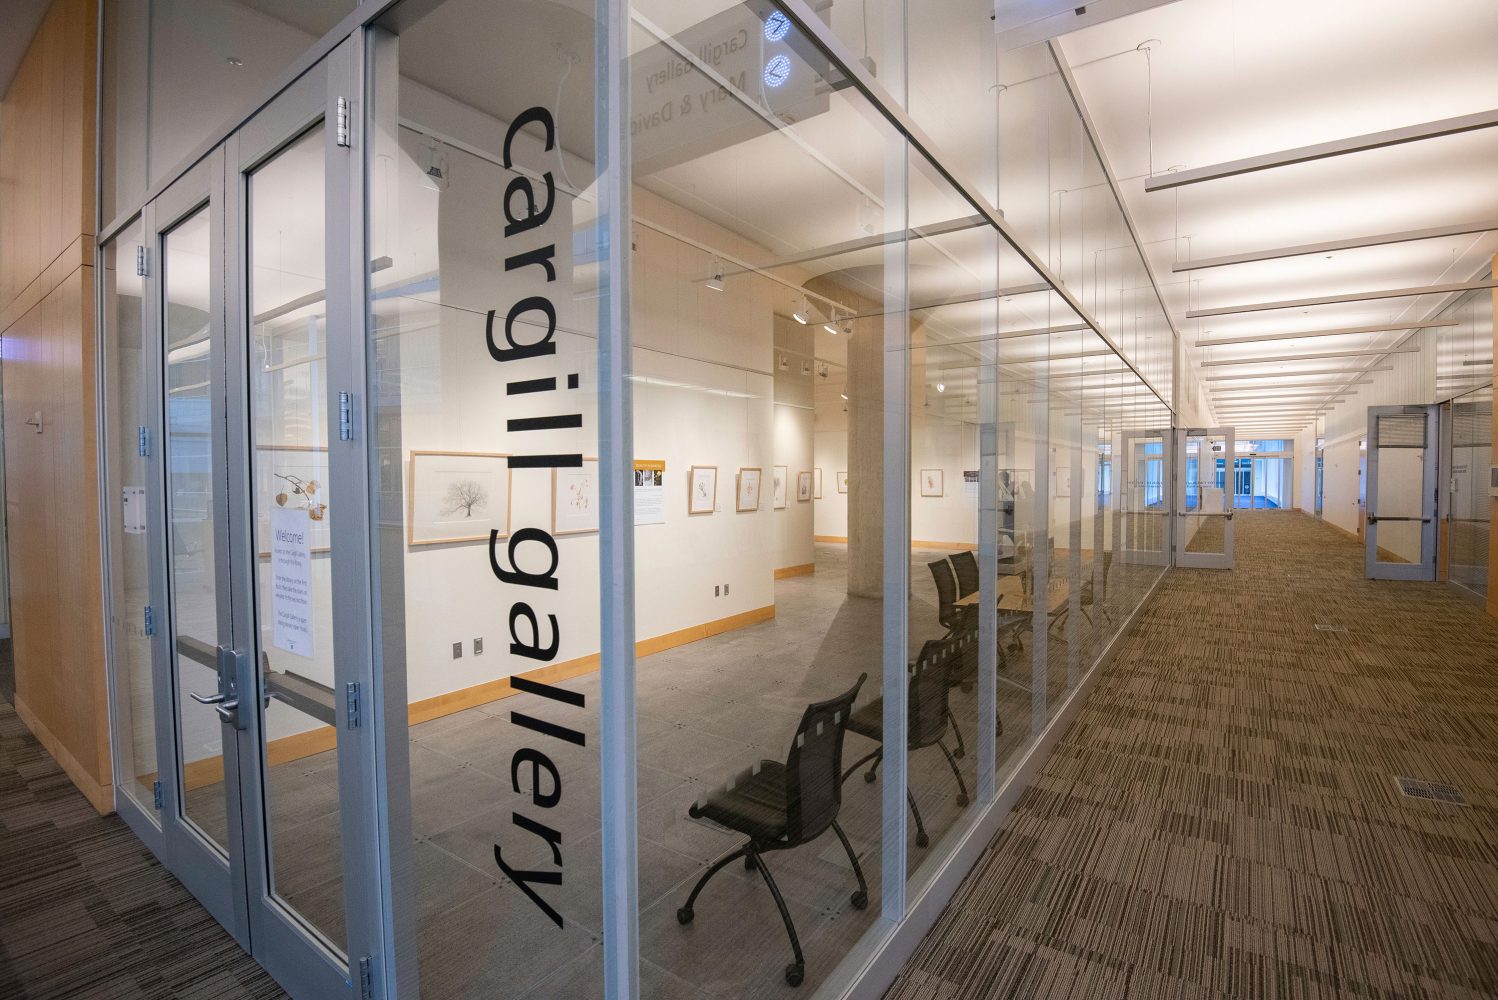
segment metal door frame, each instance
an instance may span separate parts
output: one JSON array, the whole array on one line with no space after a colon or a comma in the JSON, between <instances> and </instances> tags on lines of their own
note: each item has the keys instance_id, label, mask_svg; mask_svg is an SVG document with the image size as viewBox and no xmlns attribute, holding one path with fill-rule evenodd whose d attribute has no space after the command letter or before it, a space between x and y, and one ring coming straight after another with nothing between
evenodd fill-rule
<instances>
[{"instance_id":1,"label":"metal door frame","mask_svg":"<svg viewBox=\"0 0 1498 1000\"><path fill-rule=\"evenodd\" d=\"M1397 406L1369 406L1368 411L1365 489L1366 493L1365 574L1370 579L1431 581L1435 579L1437 547L1437 489L1440 461L1439 450L1440 434L1439 403ZM1422 414L1425 420L1421 491L1421 512L1418 518L1403 516L1380 517L1377 512L1379 432L1378 425L1380 416ZM1416 519L1421 522L1421 556L1418 562L1406 563L1381 562L1378 558L1378 525L1380 521L1408 521Z\"/></svg>"},{"instance_id":2,"label":"metal door frame","mask_svg":"<svg viewBox=\"0 0 1498 1000\"><path fill-rule=\"evenodd\" d=\"M1226 475L1223 491L1223 511L1215 512L1200 510L1188 514L1185 503L1187 450L1186 441L1188 437L1204 436L1210 444L1211 438L1219 436L1224 439L1224 455L1229 463L1235 453L1235 433L1232 427L1183 428L1177 428L1175 445L1176 457L1175 481L1171 506L1175 509L1177 524L1189 517L1223 517L1224 544L1222 552L1191 552L1186 550L1187 539L1184 531L1175 532L1174 547L1175 565L1190 568L1233 569L1234 533L1233 527L1234 499L1232 491L1227 488ZM1208 472L1215 483L1216 457L1209 453L1205 456L1198 452L1198 488L1204 471Z\"/></svg>"}]
</instances>

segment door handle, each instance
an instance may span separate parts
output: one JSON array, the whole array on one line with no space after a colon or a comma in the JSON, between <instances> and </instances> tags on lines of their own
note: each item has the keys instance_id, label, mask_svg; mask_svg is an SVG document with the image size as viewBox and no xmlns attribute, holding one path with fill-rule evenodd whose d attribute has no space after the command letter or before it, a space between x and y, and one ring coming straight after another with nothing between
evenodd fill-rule
<instances>
[{"instance_id":1,"label":"door handle","mask_svg":"<svg viewBox=\"0 0 1498 1000\"><path fill-rule=\"evenodd\" d=\"M239 724L238 710L240 702L236 696L222 701L215 709L223 723L233 725L237 728L241 728Z\"/></svg>"},{"instance_id":2,"label":"door handle","mask_svg":"<svg viewBox=\"0 0 1498 1000\"><path fill-rule=\"evenodd\" d=\"M240 651L227 646L218 646L219 674L224 679L227 693L217 708L221 720L239 730L247 729L248 722L239 710L241 705L241 693L247 690L254 691L254 680L246 675L247 659Z\"/></svg>"},{"instance_id":3,"label":"door handle","mask_svg":"<svg viewBox=\"0 0 1498 1000\"><path fill-rule=\"evenodd\" d=\"M204 696L193 692L189 692L190 697L196 702L203 705L217 705L225 701L226 695L222 693L209 696Z\"/></svg>"}]
</instances>

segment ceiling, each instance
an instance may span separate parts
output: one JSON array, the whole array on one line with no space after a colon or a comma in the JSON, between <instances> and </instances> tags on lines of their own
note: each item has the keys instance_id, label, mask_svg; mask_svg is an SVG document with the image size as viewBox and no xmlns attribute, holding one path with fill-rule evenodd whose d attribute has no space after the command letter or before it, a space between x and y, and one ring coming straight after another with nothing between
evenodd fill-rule
<instances>
[{"instance_id":1,"label":"ceiling","mask_svg":"<svg viewBox=\"0 0 1498 1000\"><path fill-rule=\"evenodd\" d=\"M1253 0L1181 0L1066 35L1060 43L1192 362L1247 362L1212 366L1214 373L1246 376L1285 373L1286 379L1213 380L1210 391L1217 414L1284 422L1289 430L1310 424L1302 403L1252 402L1250 389L1297 381L1296 372L1354 372L1381 364L1377 356L1347 353L1399 345L1417 323L1448 304L1449 296L1398 297L1192 318L1187 313L1237 305L1464 282L1485 276L1498 242L1492 231L1337 250L1201 269L1176 270L1180 262L1498 219L1498 128L1487 128L1146 192L1147 181L1178 171L1498 109L1498 5L1489 0ZM1298 338L1285 335L1352 327L1393 327L1384 331ZM1270 358L1315 353L1345 356L1281 363ZM1324 399L1347 398L1334 383ZM1199 340L1237 342L1197 347Z\"/></svg>"},{"instance_id":2,"label":"ceiling","mask_svg":"<svg viewBox=\"0 0 1498 1000\"><path fill-rule=\"evenodd\" d=\"M49 0L4 0L4 15L6 30L0 33L0 96L7 91L36 31L41 23L49 4Z\"/></svg>"}]
</instances>

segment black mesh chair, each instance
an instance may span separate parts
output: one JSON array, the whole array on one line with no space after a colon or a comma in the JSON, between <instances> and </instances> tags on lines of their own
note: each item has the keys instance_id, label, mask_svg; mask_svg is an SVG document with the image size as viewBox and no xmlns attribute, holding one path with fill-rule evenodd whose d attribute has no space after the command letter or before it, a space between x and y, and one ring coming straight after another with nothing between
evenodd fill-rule
<instances>
[{"instance_id":1,"label":"black mesh chair","mask_svg":"<svg viewBox=\"0 0 1498 1000\"><path fill-rule=\"evenodd\" d=\"M976 636L970 631L925 642L910 672L907 709L907 750L913 751L935 745L942 751L958 783L957 805L964 808L969 802L968 791L953 754L947 747L944 738L952 724L948 696L952 683L952 673L976 646ZM872 762L864 775L866 783L874 781L883 755L883 700L881 696L854 712L848 723L848 730L881 744L845 770L842 776L844 780L866 763ZM916 844L924 849L930 843L916 800L907 787L907 801L917 826Z\"/></svg>"},{"instance_id":2,"label":"black mesh chair","mask_svg":"<svg viewBox=\"0 0 1498 1000\"><path fill-rule=\"evenodd\" d=\"M958 551L949 558L955 573L958 587L959 597L965 597L979 591L979 572L977 560L971 551Z\"/></svg>"},{"instance_id":3,"label":"black mesh chair","mask_svg":"<svg viewBox=\"0 0 1498 1000\"><path fill-rule=\"evenodd\" d=\"M1095 624L1090 610L1095 604L1105 619L1111 623L1111 617L1108 613L1106 605L1106 593L1109 574L1113 557L1112 551L1104 551L1102 558L1102 588L1104 600L1099 602L1095 593L1094 579L1090 574L1082 583L1080 598L1080 605L1084 615L1090 623Z\"/></svg>"},{"instance_id":4,"label":"black mesh chair","mask_svg":"<svg viewBox=\"0 0 1498 1000\"><path fill-rule=\"evenodd\" d=\"M938 596L938 622L950 632L958 631L970 623L971 615L967 613L972 609L955 605L958 598L956 577L949 561L944 558L929 563L928 567L933 576Z\"/></svg>"},{"instance_id":5,"label":"black mesh chair","mask_svg":"<svg viewBox=\"0 0 1498 1000\"><path fill-rule=\"evenodd\" d=\"M844 737L854 701L867 675L862 673L851 689L832 699L807 706L784 763L767 760L730 780L725 787L689 808L690 817L705 819L749 838L746 844L715 862L701 877L676 915L680 924L689 924L694 918L693 904L709 880L724 867L742 856L746 868L759 870L777 905L793 948L794 962L785 968L785 981L793 987L802 984L805 970L804 955L789 911L762 855L810 843L831 827L847 853L859 886L849 901L858 910L868 906L867 884L852 846L837 821L841 798L840 770Z\"/></svg>"}]
</instances>

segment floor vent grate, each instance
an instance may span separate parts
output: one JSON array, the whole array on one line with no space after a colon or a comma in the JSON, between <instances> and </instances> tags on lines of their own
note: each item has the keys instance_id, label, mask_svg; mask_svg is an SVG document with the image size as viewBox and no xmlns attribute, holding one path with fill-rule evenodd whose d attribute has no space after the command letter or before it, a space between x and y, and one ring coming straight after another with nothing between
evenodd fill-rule
<instances>
[{"instance_id":1,"label":"floor vent grate","mask_svg":"<svg viewBox=\"0 0 1498 1000\"><path fill-rule=\"evenodd\" d=\"M1319 623L1314 626L1317 631L1344 633L1347 631L1346 627L1341 625Z\"/></svg>"},{"instance_id":2,"label":"floor vent grate","mask_svg":"<svg viewBox=\"0 0 1498 1000\"><path fill-rule=\"evenodd\" d=\"M1402 794L1411 797L1462 805L1466 805L1466 799L1456 786L1444 783L1427 781L1405 777L1395 777L1395 782Z\"/></svg>"}]
</instances>

